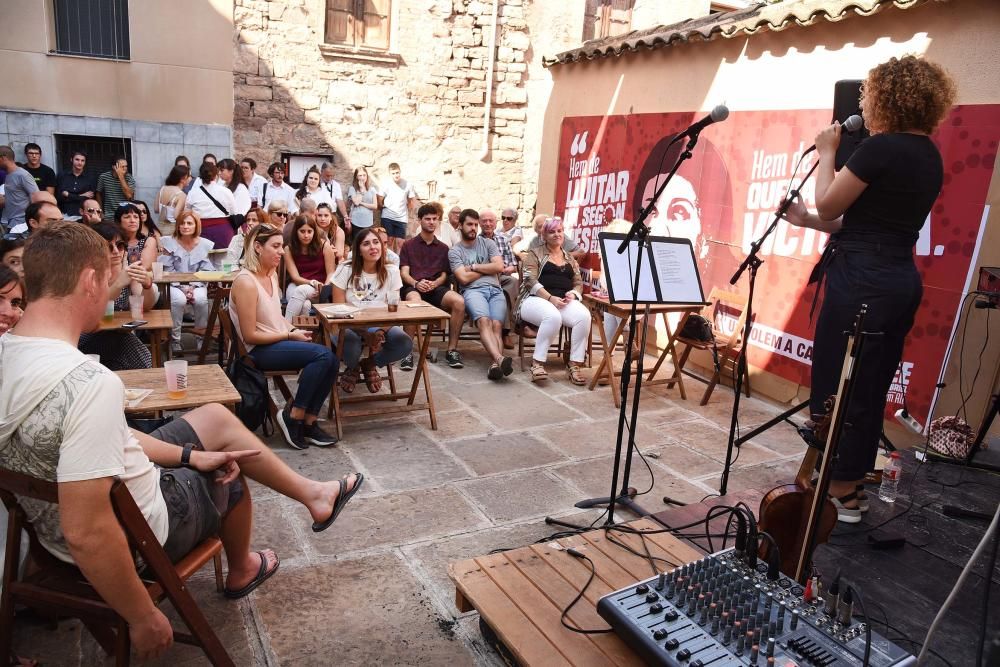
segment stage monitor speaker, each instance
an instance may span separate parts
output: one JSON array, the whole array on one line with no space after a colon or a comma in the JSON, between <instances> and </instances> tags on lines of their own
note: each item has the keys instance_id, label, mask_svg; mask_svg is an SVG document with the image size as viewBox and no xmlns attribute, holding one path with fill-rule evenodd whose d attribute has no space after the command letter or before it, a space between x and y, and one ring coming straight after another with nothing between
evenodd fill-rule
<instances>
[{"instance_id":1,"label":"stage monitor speaker","mask_svg":"<svg viewBox=\"0 0 1000 667\"><path fill-rule=\"evenodd\" d=\"M835 83L834 98L834 111L833 120L838 121L843 124L846 119L852 115L861 115L860 105L860 98L861 80L842 80ZM865 126L862 130L851 135L843 134L835 159L835 167L838 171L843 167L861 142L871 135Z\"/></svg>"}]
</instances>

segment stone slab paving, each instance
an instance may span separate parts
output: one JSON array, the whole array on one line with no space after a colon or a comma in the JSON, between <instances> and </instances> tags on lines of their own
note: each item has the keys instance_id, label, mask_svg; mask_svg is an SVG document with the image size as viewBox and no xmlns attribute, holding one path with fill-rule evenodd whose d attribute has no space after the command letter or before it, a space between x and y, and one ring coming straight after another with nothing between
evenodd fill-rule
<instances>
[{"instance_id":1,"label":"stone slab paving","mask_svg":"<svg viewBox=\"0 0 1000 667\"><path fill-rule=\"evenodd\" d=\"M333 479L353 469L366 473L366 485L328 532L313 534L309 515L299 504L251 482L254 505L254 548L273 547L283 561L275 578L240 602L226 601L215 593L210 570L191 580L195 596L239 665L501 665L480 635L476 613L459 614L454 606L454 590L446 572L448 562L532 543L556 532L542 520L547 515L587 524L601 518L600 510L580 511L572 506L577 500L608 494L619 417L607 386L592 392L568 383L561 365L552 360L548 385L534 385L515 361L515 372L498 385L485 378L487 360L477 342L461 341L466 368L450 370L441 358L430 367L440 428L432 431L427 414L383 415L346 421L343 441L333 448L293 451L275 435L265 440L287 464L310 479ZM639 500L649 511L663 510L663 495L691 503L717 491L726 449L732 391L719 386L705 408L698 405L704 385L688 380L688 400L681 400L677 390L656 386L644 391L635 438L654 474L653 490ZM804 447L792 427L782 423L742 447L729 482L732 492L790 480ZM19 619L16 630L18 652L41 658L47 666L111 664L79 623L65 621L54 627ZM745 430L780 412L778 407L755 397L742 400L741 425ZM181 665L206 664L196 650L175 646L158 664ZM631 485L643 490L651 483L645 465L635 457ZM397 382L407 384L413 375L396 371Z\"/></svg>"}]
</instances>

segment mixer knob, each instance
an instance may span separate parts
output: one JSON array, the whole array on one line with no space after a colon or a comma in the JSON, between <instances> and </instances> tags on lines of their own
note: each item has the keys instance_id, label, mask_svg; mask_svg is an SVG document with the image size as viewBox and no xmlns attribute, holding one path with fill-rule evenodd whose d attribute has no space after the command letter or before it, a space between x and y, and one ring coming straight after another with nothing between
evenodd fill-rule
<instances>
[{"instance_id":1,"label":"mixer knob","mask_svg":"<svg viewBox=\"0 0 1000 667\"><path fill-rule=\"evenodd\" d=\"M791 619L790 628L793 631L797 629L798 622L800 617L800 612L797 610L793 610Z\"/></svg>"},{"instance_id":2,"label":"mixer knob","mask_svg":"<svg viewBox=\"0 0 1000 667\"><path fill-rule=\"evenodd\" d=\"M659 603L658 602L653 604L650 607L650 612L655 614L663 611L663 606Z\"/></svg>"},{"instance_id":3,"label":"mixer knob","mask_svg":"<svg viewBox=\"0 0 1000 667\"><path fill-rule=\"evenodd\" d=\"M685 661L689 659L691 655L690 650L685 648L680 650L675 657L680 661Z\"/></svg>"},{"instance_id":4,"label":"mixer knob","mask_svg":"<svg viewBox=\"0 0 1000 667\"><path fill-rule=\"evenodd\" d=\"M692 596L688 599L687 614L690 616L694 614L696 606L696 598Z\"/></svg>"},{"instance_id":5,"label":"mixer knob","mask_svg":"<svg viewBox=\"0 0 1000 667\"><path fill-rule=\"evenodd\" d=\"M750 656L750 665L756 665L758 660L759 652L759 647L756 643L751 647Z\"/></svg>"},{"instance_id":6,"label":"mixer knob","mask_svg":"<svg viewBox=\"0 0 1000 667\"><path fill-rule=\"evenodd\" d=\"M667 576L665 572L660 572L658 576L657 582L655 586L656 590L661 591L664 589L666 581Z\"/></svg>"},{"instance_id":7,"label":"mixer knob","mask_svg":"<svg viewBox=\"0 0 1000 667\"><path fill-rule=\"evenodd\" d=\"M708 607L701 607L700 615L698 623L701 625L706 625L708 618Z\"/></svg>"},{"instance_id":8,"label":"mixer knob","mask_svg":"<svg viewBox=\"0 0 1000 667\"><path fill-rule=\"evenodd\" d=\"M711 631L710 631L713 636L718 634L719 630L719 618L715 616L712 620Z\"/></svg>"},{"instance_id":9,"label":"mixer knob","mask_svg":"<svg viewBox=\"0 0 1000 667\"><path fill-rule=\"evenodd\" d=\"M696 660L691 663L691 667L705 667L705 663L701 660Z\"/></svg>"},{"instance_id":10,"label":"mixer knob","mask_svg":"<svg viewBox=\"0 0 1000 667\"><path fill-rule=\"evenodd\" d=\"M658 595L654 592L649 592L646 596L646 601L649 602L654 602L658 599Z\"/></svg>"},{"instance_id":11,"label":"mixer knob","mask_svg":"<svg viewBox=\"0 0 1000 667\"><path fill-rule=\"evenodd\" d=\"M675 594L675 590L674 583L670 582L667 587L665 597L669 599L673 598Z\"/></svg>"},{"instance_id":12,"label":"mixer knob","mask_svg":"<svg viewBox=\"0 0 1000 667\"><path fill-rule=\"evenodd\" d=\"M658 628L660 629L655 630L652 637L656 640L662 640L668 636L668 631L662 628Z\"/></svg>"},{"instance_id":13,"label":"mixer knob","mask_svg":"<svg viewBox=\"0 0 1000 667\"><path fill-rule=\"evenodd\" d=\"M767 651L766 655L773 658L775 650L775 641L773 637L767 640Z\"/></svg>"},{"instance_id":14,"label":"mixer knob","mask_svg":"<svg viewBox=\"0 0 1000 667\"><path fill-rule=\"evenodd\" d=\"M665 615L665 619L669 622L676 621L679 616L678 612L673 609L668 609Z\"/></svg>"},{"instance_id":15,"label":"mixer knob","mask_svg":"<svg viewBox=\"0 0 1000 667\"><path fill-rule=\"evenodd\" d=\"M665 647L669 650L676 649L679 645L679 641L675 638L670 638L665 643Z\"/></svg>"},{"instance_id":16,"label":"mixer knob","mask_svg":"<svg viewBox=\"0 0 1000 667\"><path fill-rule=\"evenodd\" d=\"M637 586L636 591L639 594L646 594L649 590L648 586L645 584L641 584Z\"/></svg>"},{"instance_id":17,"label":"mixer knob","mask_svg":"<svg viewBox=\"0 0 1000 667\"><path fill-rule=\"evenodd\" d=\"M777 623L773 621L769 625L768 636L773 637L777 636Z\"/></svg>"},{"instance_id":18,"label":"mixer knob","mask_svg":"<svg viewBox=\"0 0 1000 667\"><path fill-rule=\"evenodd\" d=\"M732 627L727 625L724 627L723 640L723 644L728 645L732 640Z\"/></svg>"}]
</instances>

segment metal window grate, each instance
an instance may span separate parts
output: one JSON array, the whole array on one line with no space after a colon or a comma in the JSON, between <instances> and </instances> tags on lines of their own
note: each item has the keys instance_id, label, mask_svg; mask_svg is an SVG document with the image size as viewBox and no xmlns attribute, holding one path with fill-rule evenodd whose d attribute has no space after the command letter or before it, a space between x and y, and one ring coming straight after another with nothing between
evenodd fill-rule
<instances>
[{"instance_id":1,"label":"metal window grate","mask_svg":"<svg viewBox=\"0 0 1000 667\"><path fill-rule=\"evenodd\" d=\"M126 60L130 58L128 9L128 0L53 0L56 43L56 52L62 54Z\"/></svg>"},{"instance_id":2,"label":"metal window grate","mask_svg":"<svg viewBox=\"0 0 1000 667\"><path fill-rule=\"evenodd\" d=\"M116 157L124 155L127 159L131 171L133 167L131 152L131 139L123 138L54 134L57 165L57 172L71 168L71 158L74 151L81 151L86 154L87 158L85 173L92 175L96 178L102 173L109 171Z\"/></svg>"}]
</instances>

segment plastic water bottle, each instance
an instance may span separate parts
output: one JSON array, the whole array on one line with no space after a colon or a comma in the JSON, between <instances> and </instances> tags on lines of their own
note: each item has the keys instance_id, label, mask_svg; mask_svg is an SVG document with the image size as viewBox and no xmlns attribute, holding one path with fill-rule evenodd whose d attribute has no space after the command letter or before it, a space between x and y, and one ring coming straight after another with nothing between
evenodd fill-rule
<instances>
[{"instance_id":1,"label":"plastic water bottle","mask_svg":"<svg viewBox=\"0 0 1000 667\"><path fill-rule=\"evenodd\" d=\"M881 500L887 503L894 503L896 499L898 488L898 484L902 471L901 454L897 451L893 451L890 456L883 469L881 484L878 495Z\"/></svg>"}]
</instances>

